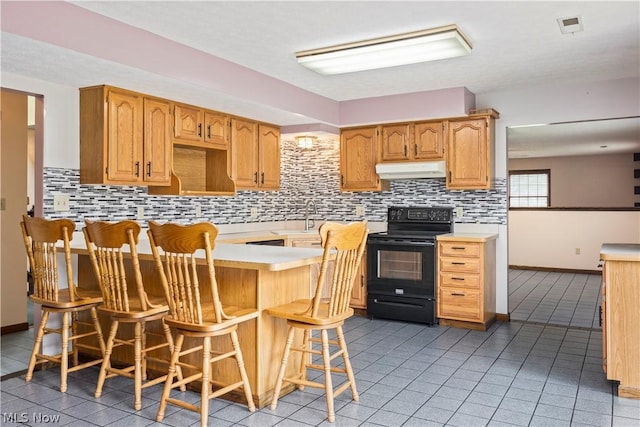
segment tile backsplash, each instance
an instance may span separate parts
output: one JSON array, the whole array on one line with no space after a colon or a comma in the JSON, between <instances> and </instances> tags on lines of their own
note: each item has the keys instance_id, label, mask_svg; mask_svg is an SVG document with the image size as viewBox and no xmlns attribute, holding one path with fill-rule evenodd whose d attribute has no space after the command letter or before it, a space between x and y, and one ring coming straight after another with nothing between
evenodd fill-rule
<instances>
[{"instance_id":1,"label":"tile backsplash","mask_svg":"<svg viewBox=\"0 0 640 427\"><path fill-rule=\"evenodd\" d=\"M318 213L315 218L337 221L359 220L364 217L356 215L356 207L364 206L365 217L371 221L386 221L387 206L400 205L439 206L462 207L463 217L455 219L457 223L506 224L507 214L507 188L506 179L496 179L494 190L452 191L446 189L444 178L403 180L391 181L389 190L381 192L339 192L339 140L323 140L311 149L300 149L293 141L282 141L281 146L281 189L277 191L238 191L236 196L186 197L148 195L146 187L98 185L84 185L79 183L79 169L44 168L44 215L48 218L72 218L80 227L85 219L117 221L127 219L136 219L140 205L144 210L144 220L152 219L185 223L206 220L219 224L232 224L296 220L304 220L304 206L307 200L312 199L316 202ZM57 194L67 194L70 198L70 211L60 212L53 211L53 197ZM251 208L258 208L258 218L251 218ZM201 209L201 217L196 217L196 206Z\"/></svg>"}]
</instances>

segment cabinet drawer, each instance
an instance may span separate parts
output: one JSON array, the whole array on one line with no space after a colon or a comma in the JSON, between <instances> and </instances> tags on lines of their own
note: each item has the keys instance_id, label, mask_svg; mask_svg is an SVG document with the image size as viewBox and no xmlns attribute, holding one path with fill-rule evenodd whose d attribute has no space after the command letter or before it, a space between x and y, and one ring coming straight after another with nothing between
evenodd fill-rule
<instances>
[{"instance_id":1,"label":"cabinet drawer","mask_svg":"<svg viewBox=\"0 0 640 427\"><path fill-rule=\"evenodd\" d=\"M464 242L441 242L440 247L440 256L457 256L476 257L480 257L480 243Z\"/></svg>"},{"instance_id":2,"label":"cabinet drawer","mask_svg":"<svg viewBox=\"0 0 640 427\"><path fill-rule=\"evenodd\" d=\"M480 289L480 276L476 274L448 273L444 272L439 275L439 286L445 286L460 287L476 289Z\"/></svg>"},{"instance_id":3,"label":"cabinet drawer","mask_svg":"<svg viewBox=\"0 0 640 427\"><path fill-rule=\"evenodd\" d=\"M464 258L446 257L440 256L440 267L441 271L453 272L468 273L480 273L480 260L475 258Z\"/></svg>"},{"instance_id":4,"label":"cabinet drawer","mask_svg":"<svg viewBox=\"0 0 640 427\"><path fill-rule=\"evenodd\" d=\"M480 292L471 290L450 288L443 288L441 287L439 291L438 312L438 317L453 318L464 320L480 320Z\"/></svg>"}]
</instances>

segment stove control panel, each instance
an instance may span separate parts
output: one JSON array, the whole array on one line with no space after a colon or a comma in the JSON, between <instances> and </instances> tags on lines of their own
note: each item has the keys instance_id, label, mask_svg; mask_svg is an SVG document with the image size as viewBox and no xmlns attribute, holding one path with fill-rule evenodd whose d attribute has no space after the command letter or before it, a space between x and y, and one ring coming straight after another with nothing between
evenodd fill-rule
<instances>
[{"instance_id":1,"label":"stove control panel","mask_svg":"<svg viewBox=\"0 0 640 427\"><path fill-rule=\"evenodd\" d=\"M388 222L451 222L453 219L453 208L447 207L390 207L388 211Z\"/></svg>"}]
</instances>

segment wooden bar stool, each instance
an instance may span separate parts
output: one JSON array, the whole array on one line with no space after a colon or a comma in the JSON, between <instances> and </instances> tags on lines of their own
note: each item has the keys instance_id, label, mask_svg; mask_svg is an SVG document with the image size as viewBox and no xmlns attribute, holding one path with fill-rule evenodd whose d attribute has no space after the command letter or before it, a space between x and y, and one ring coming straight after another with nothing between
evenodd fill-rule
<instances>
[{"instance_id":1,"label":"wooden bar stool","mask_svg":"<svg viewBox=\"0 0 640 427\"><path fill-rule=\"evenodd\" d=\"M319 229L324 250L317 287L313 298L300 300L267 309L268 315L286 319L289 327L288 334L271 406L272 411L276 409L280 392L284 381L296 384L301 391L306 386L325 389L329 422L335 422L334 398L350 387L353 401L359 398L342 328L344 321L353 315L354 311L349 305L354 282L358 275L368 233L366 226L367 221L349 224L325 223ZM288 358L291 351L301 352L301 369L295 376L285 377ZM333 253L335 258L331 277L329 299L323 299L323 289L330 266ZM324 371L324 383L307 380L307 369ZM334 389L331 372L346 374L347 380ZM302 345L293 346L296 329L301 329L303 333ZM331 366L331 361L341 355L344 362L344 368ZM310 355L322 355L323 365L318 365L313 363ZM336 330L337 340L329 340L328 330ZM320 338L312 337L312 331L320 331ZM313 343L321 343L321 349L317 350L313 348ZM339 347L334 353L330 354L330 345Z\"/></svg>"},{"instance_id":2,"label":"wooden bar stool","mask_svg":"<svg viewBox=\"0 0 640 427\"><path fill-rule=\"evenodd\" d=\"M147 381L147 361L168 364L170 355L173 349L173 340L169 327L161 320L168 310L164 297L154 297L147 295L144 287L136 248L141 227L134 221L123 221L116 223L86 221L86 225L83 230L91 261L103 295L103 304L97 309L110 317L111 327L95 393L96 398L101 396L105 380L118 375L134 379L134 409L139 410L142 405L142 389L164 382L167 376L166 374ZM110 363L114 347L129 346L133 348L133 364L125 367L115 367ZM133 338L118 335L120 323L134 324ZM161 326L163 334L146 329L149 322L158 322ZM160 336L159 343L148 345L147 338L153 336ZM168 349L163 358L161 353L164 348ZM133 285L129 285L132 276ZM127 271L131 271L128 277Z\"/></svg>"},{"instance_id":3,"label":"wooden bar stool","mask_svg":"<svg viewBox=\"0 0 640 427\"><path fill-rule=\"evenodd\" d=\"M105 346L96 308L103 300L99 294L78 290L75 283L69 242L76 225L69 219L49 220L24 215L21 224L24 241L34 281L34 292L29 298L36 304L41 305L42 318L38 330L25 379L28 383L32 378L36 364L54 362L61 365L60 391L67 392L67 377L69 373L102 363L105 352ZM61 353L54 355L42 354L43 337L49 334L61 334ZM63 242L64 266L61 266L66 274L67 288L59 288L58 250L59 242ZM100 352L100 358L80 364L78 358L79 347ZM59 313L62 317L62 326L53 328L49 325L51 313ZM78 341L95 335L98 344L94 345ZM80 320L78 314L86 311L90 313L91 322ZM70 369L68 358L71 353L74 365ZM78 325L87 331L79 333Z\"/></svg>"},{"instance_id":4,"label":"wooden bar stool","mask_svg":"<svg viewBox=\"0 0 640 427\"><path fill-rule=\"evenodd\" d=\"M165 321L177 334L176 341L156 420L162 422L167 402L200 413L202 427L207 425L209 405L209 400L241 387L244 391L249 411L255 411L255 406L238 339L237 330L239 323L258 317L257 309L223 305L220 301L212 254L218 230L212 223L200 223L187 226L150 222L148 232L152 251L165 291L171 313L165 317ZM228 384L221 384L212 377L212 365L228 358L235 358L241 380ZM172 389L194 381L201 381L201 400L199 406L169 396ZM231 339L231 350L213 349L212 338L226 335ZM180 358L201 350L202 356L199 367ZM195 373L173 383L177 367L184 367ZM182 349L185 337L203 340L201 345ZM198 264L205 269L206 274L198 275ZM214 385L221 388L213 390Z\"/></svg>"}]
</instances>

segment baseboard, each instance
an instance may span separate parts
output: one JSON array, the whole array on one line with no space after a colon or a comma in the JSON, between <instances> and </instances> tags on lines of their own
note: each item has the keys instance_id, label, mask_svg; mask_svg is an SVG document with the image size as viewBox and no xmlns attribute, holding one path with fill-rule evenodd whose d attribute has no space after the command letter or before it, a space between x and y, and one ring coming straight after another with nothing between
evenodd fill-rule
<instances>
[{"instance_id":1,"label":"baseboard","mask_svg":"<svg viewBox=\"0 0 640 427\"><path fill-rule=\"evenodd\" d=\"M14 325L4 326L0 328L0 335L4 335L13 333L18 332L24 331L29 329L29 325L27 321L23 323L16 324Z\"/></svg>"},{"instance_id":2,"label":"baseboard","mask_svg":"<svg viewBox=\"0 0 640 427\"><path fill-rule=\"evenodd\" d=\"M520 270L531 270L535 271L556 272L565 273L582 274L586 274L601 275L603 271L599 270L593 270L571 269L557 268L541 267L529 266L509 265L509 269Z\"/></svg>"},{"instance_id":3,"label":"baseboard","mask_svg":"<svg viewBox=\"0 0 640 427\"><path fill-rule=\"evenodd\" d=\"M503 322L510 322L510 313L496 313L496 320Z\"/></svg>"}]
</instances>

